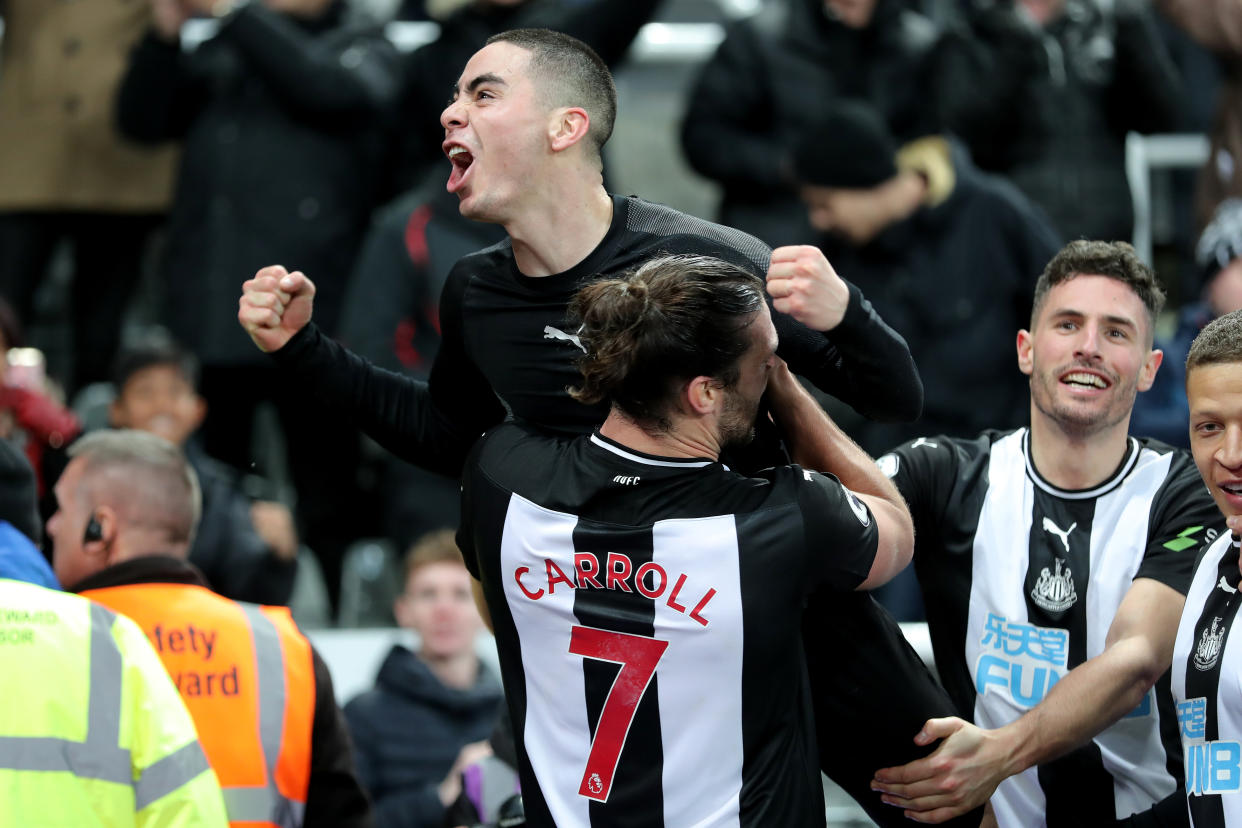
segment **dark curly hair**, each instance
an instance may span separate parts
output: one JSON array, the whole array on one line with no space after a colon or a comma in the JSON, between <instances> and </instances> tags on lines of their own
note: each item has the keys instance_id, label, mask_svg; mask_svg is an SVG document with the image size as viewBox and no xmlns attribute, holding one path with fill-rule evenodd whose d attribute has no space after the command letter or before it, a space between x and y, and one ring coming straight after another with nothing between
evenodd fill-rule
<instances>
[{"instance_id":1,"label":"dark curly hair","mask_svg":"<svg viewBox=\"0 0 1242 828\"><path fill-rule=\"evenodd\" d=\"M651 260L625 276L591 283L580 290L570 304L570 318L582 323L578 335L587 354L578 360L584 383L568 392L576 399L589 405L607 400L642 426L663 431L670 429L669 409L681 384L698 376L711 376L728 388L739 379L738 360L752 345L748 330L765 301L762 281L753 273L719 259L703 256L668 256Z\"/></svg>"}]
</instances>

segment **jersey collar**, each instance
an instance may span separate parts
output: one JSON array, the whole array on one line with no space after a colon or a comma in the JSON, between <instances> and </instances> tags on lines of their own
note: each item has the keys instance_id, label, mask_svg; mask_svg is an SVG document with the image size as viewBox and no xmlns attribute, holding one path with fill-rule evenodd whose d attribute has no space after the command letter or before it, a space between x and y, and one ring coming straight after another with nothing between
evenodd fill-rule
<instances>
[{"instance_id":1,"label":"jersey collar","mask_svg":"<svg viewBox=\"0 0 1242 828\"><path fill-rule=\"evenodd\" d=\"M1118 486L1137 464L1141 448L1137 439L1131 436L1127 437L1127 451L1117 469L1105 480L1099 484L1088 489L1071 490L1059 487L1046 480L1036 469L1032 460L1030 448L1030 430L1026 429L1022 437L1022 451L1028 476L1038 487L1057 497L1070 500L1086 500L1096 498Z\"/></svg>"},{"instance_id":2,"label":"jersey collar","mask_svg":"<svg viewBox=\"0 0 1242 828\"><path fill-rule=\"evenodd\" d=\"M678 458L663 457L647 454L624 446L604 436L597 431L590 435L590 440L594 445L629 461L651 466L678 468L700 468L715 465L718 461L708 459Z\"/></svg>"}]
</instances>

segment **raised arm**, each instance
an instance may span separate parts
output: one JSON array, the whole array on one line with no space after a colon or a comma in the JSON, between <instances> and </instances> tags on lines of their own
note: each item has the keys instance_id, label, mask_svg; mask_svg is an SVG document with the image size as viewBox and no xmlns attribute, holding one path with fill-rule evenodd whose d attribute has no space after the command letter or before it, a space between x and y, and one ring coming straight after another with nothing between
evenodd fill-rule
<instances>
[{"instance_id":1,"label":"raised arm","mask_svg":"<svg viewBox=\"0 0 1242 828\"><path fill-rule=\"evenodd\" d=\"M376 114L385 113L395 105L399 90L399 56L395 49L377 30L361 28L352 29L349 36L316 36L261 3L250 3L229 15L217 36L235 46L250 69L286 104L307 115ZM209 4L211 0L192 0L197 3Z\"/></svg>"},{"instance_id":2,"label":"raised arm","mask_svg":"<svg viewBox=\"0 0 1242 828\"><path fill-rule=\"evenodd\" d=\"M794 372L806 378L819 389L851 405L860 415L882 422L914 421L922 413L923 385L905 340L882 320L856 287L843 280L816 246L791 246L773 250L766 283L776 313L772 315L780 340L778 352Z\"/></svg>"},{"instance_id":3,"label":"raised arm","mask_svg":"<svg viewBox=\"0 0 1242 828\"><path fill-rule=\"evenodd\" d=\"M921 746L944 740L930 756L897 768L878 770L872 787L883 792L885 802L907 809L907 815L920 822L937 823L961 814L987 801L1000 783L1008 777L1061 756L1082 745L1135 708L1170 665L1175 636L1185 597L1172 587L1150 578L1137 578L1127 592L1110 627L1103 652L1072 669L1054 685L1042 702L1011 724L987 731L958 718L930 719L914 740Z\"/></svg>"},{"instance_id":4,"label":"raised arm","mask_svg":"<svg viewBox=\"0 0 1242 828\"><path fill-rule=\"evenodd\" d=\"M910 514L898 490L869 456L838 427L791 373L784 361L778 361L769 380L768 397L773 415L782 428L794 461L805 468L833 475L868 506L875 518L879 539L875 560L867 577L858 589L867 590L876 588L889 580L908 565L912 555L914 536Z\"/></svg>"},{"instance_id":5,"label":"raised arm","mask_svg":"<svg viewBox=\"0 0 1242 828\"><path fill-rule=\"evenodd\" d=\"M304 275L277 266L261 269L255 278L244 283L238 319L259 348L271 354L279 366L307 389L308 399L344 414L389 451L418 466L453 477L459 477L468 449L483 431L503 418L503 409L480 372L464 351L460 329L460 302L451 275L441 302L442 344L427 383L376 367L325 336L310 321L315 286Z\"/></svg>"},{"instance_id":6,"label":"raised arm","mask_svg":"<svg viewBox=\"0 0 1242 828\"><path fill-rule=\"evenodd\" d=\"M195 79L186 68L180 42L180 28L188 18L188 10L177 0L151 0L152 20L150 29L131 49L126 70L118 86L115 102L115 116L119 130L131 140L146 144L155 144L183 138L206 100L208 93L203 83Z\"/></svg>"}]
</instances>

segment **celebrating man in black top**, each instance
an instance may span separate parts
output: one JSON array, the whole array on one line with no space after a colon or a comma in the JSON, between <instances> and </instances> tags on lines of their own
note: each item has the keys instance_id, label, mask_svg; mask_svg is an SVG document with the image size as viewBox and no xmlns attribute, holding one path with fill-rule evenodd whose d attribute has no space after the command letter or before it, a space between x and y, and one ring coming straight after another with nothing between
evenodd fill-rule
<instances>
[{"instance_id":1,"label":"celebrating man in black top","mask_svg":"<svg viewBox=\"0 0 1242 828\"><path fill-rule=\"evenodd\" d=\"M443 342L426 384L374 368L330 340L309 324L315 287L305 275L276 266L265 268L245 284L238 317L254 341L328 407L346 411L391 452L424 467L457 476L475 439L507 416L564 432L585 433L604 420L606 406L576 404L565 390L577 380L573 359L583 351L567 310L570 299L584 282L628 270L661 253L712 255L767 279L781 356L793 371L875 419L910 419L921 407L921 386L905 342L881 321L857 289L844 282L815 247L768 248L751 236L637 199L612 196L603 188L601 153L615 115L615 90L606 68L590 50L572 38L539 29L497 34L468 64L442 119L446 132L445 151L454 166L447 187L459 196L462 215L504 225L510 239L460 260L448 279L439 309ZM825 770L883 822L900 825L897 809L885 808L869 789L870 769L923 755L907 736L928 717L948 714L954 709L890 620L867 595L848 602L837 598L813 603L812 671ZM867 667L846 684L837 665L847 661ZM841 721L859 729L857 739L841 733Z\"/></svg>"},{"instance_id":2,"label":"celebrating man in black top","mask_svg":"<svg viewBox=\"0 0 1242 828\"><path fill-rule=\"evenodd\" d=\"M574 395L590 403L612 403L607 419L595 433L566 439L519 423L501 424L480 441L465 472L460 543L469 568L481 580L497 639L517 743L527 822L531 825L658 825L823 826L824 810L806 694L799 631L805 596L820 584L840 592L882 584L906 564L914 546L910 518L895 487L829 419L775 355L777 339L759 279L746 270L706 256L654 258L631 275L584 286L571 308L581 320L583 379ZM746 477L717 462L725 446L748 440L764 388L799 462Z\"/></svg>"}]
</instances>

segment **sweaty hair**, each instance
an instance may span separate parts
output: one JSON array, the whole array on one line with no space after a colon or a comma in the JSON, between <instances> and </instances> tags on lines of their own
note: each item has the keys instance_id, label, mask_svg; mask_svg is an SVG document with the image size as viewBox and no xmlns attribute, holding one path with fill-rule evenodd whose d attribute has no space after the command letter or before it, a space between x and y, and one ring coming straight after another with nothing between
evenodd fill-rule
<instances>
[{"instance_id":1,"label":"sweaty hair","mask_svg":"<svg viewBox=\"0 0 1242 828\"><path fill-rule=\"evenodd\" d=\"M123 393L126 383L136 374L148 368L168 366L174 369L191 388L197 390L199 373L198 359L171 341L154 339L124 350L119 355L113 368L113 382L117 395Z\"/></svg>"},{"instance_id":2,"label":"sweaty hair","mask_svg":"<svg viewBox=\"0 0 1242 828\"><path fill-rule=\"evenodd\" d=\"M1068 244L1052 258L1037 281L1034 295L1031 322L1033 328L1050 290L1057 285L1082 275L1099 275L1115 279L1127 285L1142 301L1148 316L1148 345L1154 334L1155 322L1164 306L1165 295L1152 269L1141 261L1133 247L1129 243L1077 240Z\"/></svg>"},{"instance_id":3,"label":"sweaty hair","mask_svg":"<svg viewBox=\"0 0 1242 828\"><path fill-rule=\"evenodd\" d=\"M404 567L404 584L408 585L411 576L423 566L434 563L450 563L465 567L464 559L455 539L455 531L451 529L440 529L428 533L412 546L405 558Z\"/></svg>"},{"instance_id":4,"label":"sweaty hair","mask_svg":"<svg viewBox=\"0 0 1242 828\"><path fill-rule=\"evenodd\" d=\"M201 511L201 494L197 476L180 449L164 439L142 431L123 429L92 431L73 443L68 450L68 457L84 459L82 487L91 489L96 498L111 504L132 525L165 530L169 542L188 548L193 539Z\"/></svg>"},{"instance_id":5,"label":"sweaty hair","mask_svg":"<svg viewBox=\"0 0 1242 828\"><path fill-rule=\"evenodd\" d=\"M1193 369L1206 365L1233 363L1242 363L1242 310L1236 310L1214 320L1202 329L1191 345L1186 361L1186 370L1187 376Z\"/></svg>"},{"instance_id":6,"label":"sweaty hair","mask_svg":"<svg viewBox=\"0 0 1242 828\"><path fill-rule=\"evenodd\" d=\"M740 378L739 359L753 345L748 329L764 302L763 285L758 277L739 267L707 256L669 256L651 260L623 277L594 282L581 289L570 303L570 317L582 323L578 335L586 354L578 362L584 380L581 387L568 389L572 397L589 405L607 400L643 427L666 431L672 428L668 413L681 383L699 376L709 376L729 388Z\"/></svg>"},{"instance_id":7,"label":"sweaty hair","mask_svg":"<svg viewBox=\"0 0 1242 828\"><path fill-rule=\"evenodd\" d=\"M488 45L499 42L510 43L531 53L529 67L532 79L542 99L551 107L583 107L590 118L588 138L598 157L613 131L617 107L616 87L608 67L592 48L572 36L545 29L516 29L492 35L487 41Z\"/></svg>"}]
</instances>

